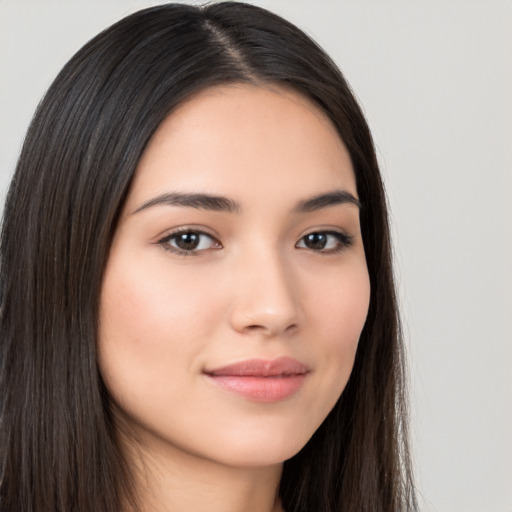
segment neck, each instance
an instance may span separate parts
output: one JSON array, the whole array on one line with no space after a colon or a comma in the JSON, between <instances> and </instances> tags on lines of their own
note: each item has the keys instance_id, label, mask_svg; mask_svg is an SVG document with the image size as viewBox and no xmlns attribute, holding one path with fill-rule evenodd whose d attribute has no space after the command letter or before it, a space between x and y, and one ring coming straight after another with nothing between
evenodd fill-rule
<instances>
[{"instance_id":1,"label":"neck","mask_svg":"<svg viewBox=\"0 0 512 512\"><path fill-rule=\"evenodd\" d=\"M136 493L141 512L188 512L192 510L199 512L283 512L278 495L278 488L282 470L282 464L263 467L234 467L199 457L168 446L153 450L132 446L128 451L129 463L135 470L133 475L136 487Z\"/></svg>"}]
</instances>

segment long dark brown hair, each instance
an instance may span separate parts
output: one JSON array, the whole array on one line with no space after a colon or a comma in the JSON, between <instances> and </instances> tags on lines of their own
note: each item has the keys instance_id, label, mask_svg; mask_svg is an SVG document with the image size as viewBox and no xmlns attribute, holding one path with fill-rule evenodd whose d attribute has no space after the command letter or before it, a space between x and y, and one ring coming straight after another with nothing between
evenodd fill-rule
<instances>
[{"instance_id":1,"label":"long dark brown hair","mask_svg":"<svg viewBox=\"0 0 512 512\"><path fill-rule=\"evenodd\" d=\"M386 201L370 132L362 113L342 74L324 52L299 29L268 11L245 4L228 2L199 7L171 4L143 10L116 23L85 45L62 70L41 102L29 129L5 205L1 239L0 299L1 303L0 376L0 510L7 512L117 512L136 509L136 500L130 493L130 470L116 441L111 402L97 367L96 350L100 288L112 236L138 162L154 131L181 101L208 87L225 83L277 84L291 88L318 105L333 122L350 153L362 208L361 227L371 284L369 314L361 337L352 374L340 400L306 446L285 464L279 492L286 512L396 512L416 509L407 440L404 363L392 270Z\"/></svg>"}]
</instances>

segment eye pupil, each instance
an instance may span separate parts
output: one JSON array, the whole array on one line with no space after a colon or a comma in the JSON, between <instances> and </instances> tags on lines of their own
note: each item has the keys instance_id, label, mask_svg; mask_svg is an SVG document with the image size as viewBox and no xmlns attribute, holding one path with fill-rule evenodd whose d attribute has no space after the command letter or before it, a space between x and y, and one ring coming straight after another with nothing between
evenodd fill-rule
<instances>
[{"instance_id":1,"label":"eye pupil","mask_svg":"<svg viewBox=\"0 0 512 512\"><path fill-rule=\"evenodd\" d=\"M312 233L304 236L304 243L309 249L318 250L325 248L327 241L327 235L322 233Z\"/></svg>"},{"instance_id":2,"label":"eye pupil","mask_svg":"<svg viewBox=\"0 0 512 512\"><path fill-rule=\"evenodd\" d=\"M197 248L200 242L200 234L191 232L189 233L182 233L176 236L175 243L177 247L183 250L192 250Z\"/></svg>"}]
</instances>

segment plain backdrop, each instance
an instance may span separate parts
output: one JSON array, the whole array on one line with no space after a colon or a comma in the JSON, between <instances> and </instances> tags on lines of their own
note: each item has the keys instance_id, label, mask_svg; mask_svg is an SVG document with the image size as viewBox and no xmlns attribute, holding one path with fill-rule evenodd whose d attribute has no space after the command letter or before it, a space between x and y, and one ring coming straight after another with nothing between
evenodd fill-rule
<instances>
[{"instance_id":1,"label":"plain backdrop","mask_svg":"<svg viewBox=\"0 0 512 512\"><path fill-rule=\"evenodd\" d=\"M397 271L410 364L413 448L422 510L444 512L512 512L512 319L512 0L255 0L256 4L267 7L293 21L321 43L339 64L363 106L374 135L390 201L397 260ZM0 0L0 194L2 203L28 123L39 100L60 68L88 39L123 16L141 8L159 3L148 0Z\"/></svg>"}]
</instances>

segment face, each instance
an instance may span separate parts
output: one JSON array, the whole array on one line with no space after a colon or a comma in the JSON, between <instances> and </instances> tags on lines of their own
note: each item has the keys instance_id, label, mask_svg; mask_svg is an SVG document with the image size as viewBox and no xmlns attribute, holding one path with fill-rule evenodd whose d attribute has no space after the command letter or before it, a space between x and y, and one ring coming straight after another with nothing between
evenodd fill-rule
<instances>
[{"instance_id":1,"label":"face","mask_svg":"<svg viewBox=\"0 0 512 512\"><path fill-rule=\"evenodd\" d=\"M120 421L134 435L143 450L197 458L239 467L275 465L294 455L303 447L336 403L349 377L368 308L370 288L361 234L355 178L348 152L328 118L299 94L278 88L259 88L241 85L208 89L180 106L158 128L139 164L112 243L101 293L99 359L101 373L117 407Z\"/></svg>"}]
</instances>

